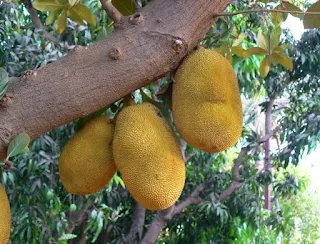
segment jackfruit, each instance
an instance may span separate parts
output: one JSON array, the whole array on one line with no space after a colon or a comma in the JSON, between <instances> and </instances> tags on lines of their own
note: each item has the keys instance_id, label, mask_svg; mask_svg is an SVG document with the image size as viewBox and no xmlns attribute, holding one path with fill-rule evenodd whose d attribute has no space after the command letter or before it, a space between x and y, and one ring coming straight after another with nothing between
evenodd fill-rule
<instances>
[{"instance_id":1,"label":"jackfruit","mask_svg":"<svg viewBox=\"0 0 320 244\"><path fill-rule=\"evenodd\" d=\"M179 198L183 189L185 181L185 166L178 142L173 132L166 122L161 113L155 106L149 103L143 103L136 105L128 106L121 110L117 118L113 146L113 153L116 165L130 194L132 195L134 199L144 207L151 210L158 210L165 209L173 205Z\"/></svg>"},{"instance_id":2,"label":"jackfruit","mask_svg":"<svg viewBox=\"0 0 320 244\"><path fill-rule=\"evenodd\" d=\"M237 78L233 69L227 59L215 51L207 49L201 47L193 53L181 64L176 73L173 85L172 106L173 119L180 135L187 143L196 148L209 152L220 152L232 146L237 142L241 135L242 129L242 107Z\"/></svg>"},{"instance_id":3,"label":"jackfruit","mask_svg":"<svg viewBox=\"0 0 320 244\"><path fill-rule=\"evenodd\" d=\"M10 205L4 188L0 183L0 243L2 244L6 244L8 241L10 236L11 220L10 209Z\"/></svg>"},{"instance_id":4,"label":"jackfruit","mask_svg":"<svg viewBox=\"0 0 320 244\"><path fill-rule=\"evenodd\" d=\"M65 145L59 159L59 172L62 183L67 191L73 194L78 194L83 195L88 194L92 194L103 188L110 180L116 172L116 167L114 163L112 152L112 143L114 131L114 126L106 115L101 115L91 120L72 138Z\"/></svg>"}]
</instances>

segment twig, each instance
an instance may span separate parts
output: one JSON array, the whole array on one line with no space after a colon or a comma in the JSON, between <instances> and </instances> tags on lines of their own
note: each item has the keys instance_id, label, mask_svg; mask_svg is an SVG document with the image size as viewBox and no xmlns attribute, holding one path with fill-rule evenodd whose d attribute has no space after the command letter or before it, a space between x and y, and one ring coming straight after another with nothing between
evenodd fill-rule
<instances>
[{"instance_id":1,"label":"twig","mask_svg":"<svg viewBox=\"0 0 320 244\"><path fill-rule=\"evenodd\" d=\"M55 42L53 43L59 44L58 40L45 30L45 29L40 19L37 14L37 11L34 9L30 0L23 0L23 3L28 11L32 19L32 21L36 28L40 29L43 33L46 38L50 41Z\"/></svg>"},{"instance_id":2,"label":"twig","mask_svg":"<svg viewBox=\"0 0 320 244\"><path fill-rule=\"evenodd\" d=\"M286 10L270 9L254 9L250 10L247 10L235 12L229 13L218 13L214 14L214 17L229 16L233 16L241 14L256 13L268 13L272 12L285 13L295 14L310 15L320 15L320 12L313 12L295 11Z\"/></svg>"},{"instance_id":3,"label":"twig","mask_svg":"<svg viewBox=\"0 0 320 244\"><path fill-rule=\"evenodd\" d=\"M102 4L102 8L106 11L108 15L114 22L115 23L120 23L122 18L122 14L120 13L118 9L113 6L112 3L107 0L100 0L101 4Z\"/></svg>"},{"instance_id":4,"label":"twig","mask_svg":"<svg viewBox=\"0 0 320 244\"><path fill-rule=\"evenodd\" d=\"M134 0L135 5L137 9L138 9L142 8L142 0Z\"/></svg>"}]
</instances>

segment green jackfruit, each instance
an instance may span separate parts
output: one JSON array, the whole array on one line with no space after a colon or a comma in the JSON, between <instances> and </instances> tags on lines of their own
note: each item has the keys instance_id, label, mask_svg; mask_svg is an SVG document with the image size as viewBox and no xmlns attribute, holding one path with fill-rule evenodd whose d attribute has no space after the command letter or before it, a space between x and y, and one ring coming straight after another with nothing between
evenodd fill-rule
<instances>
[{"instance_id":1,"label":"green jackfruit","mask_svg":"<svg viewBox=\"0 0 320 244\"><path fill-rule=\"evenodd\" d=\"M173 95L172 99L173 105L173 117L176 127L182 138L189 144L198 149L210 152L220 152L232 146L237 142L241 135L242 129L242 108L237 78L233 69L228 60L215 51L201 48L188 57L177 70L173 87Z\"/></svg>"},{"instance_id":2,"label":"green jackfruit","mask_svg":"<svg viewBox=\"0 0 320 244\"><path fill-rule=\"evenodd\" d=\"M133 198L144 207L151 210L158 210L165 209L173 205L179 198L183 189L185 181L185 166L180 149L179 144L173 132L166 122L157 108L153 105L149 103L143 103L126 107L118 114L115 131L113 146L113 152L116 166L120 172L126 186Z\"/></svg>"},{"instance_id":3,"label":"green jackfruit","mask_svg":"<svg viewBox=\"0 0 320 244\"><path fill-rule=\"evenodd\" d=\"M10 236L11 220L10 209L10 205L4 188L0 183L0 243L2 243L4 244L8 242Z\"/></svg>"},{"instance_id":4,"label":"green jackfruit","mask_svg":"<svg viewBox=\"0 0 320 244\"><path fill-rule=\"evenodd\" d=\"M114 163L112 152L112 143L114 131L114 126L106 115L101 115L89 121L74 137L69 140L63 149L59 161L59 171L62 183L68 192L75 194L79 194L83 195L88 194L92 194L103 188L110 180L116 172L116 167Z\"/></svg>"}]
</instances>

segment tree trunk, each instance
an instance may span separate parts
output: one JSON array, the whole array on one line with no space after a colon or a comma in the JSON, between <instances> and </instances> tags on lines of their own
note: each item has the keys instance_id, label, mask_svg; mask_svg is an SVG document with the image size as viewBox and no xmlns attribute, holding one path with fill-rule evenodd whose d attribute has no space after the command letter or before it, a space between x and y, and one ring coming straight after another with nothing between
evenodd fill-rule
<instances>
[{"instance_id":1,"label":"tree trunk","mask_svg":"<svg viewBox=\"0 0 320 244\"><path fill-rule=\"evenodd\" d=\"M137 243L142 239L143 229L145 221L145 219L146 209L143 207L138 203L137 202L134 209L133 218L133 219L129 234L127 235L125 243L129 244L133 243Z\"/></svg>"},{"instance_id":2,"label":"tree trunk","mask_svg":"<svg viewBox=\"0 0 320 244\"><path fill-rule=\"evenodd\" d=\"M270 98L267 109L265 117L265 134L267 135L271 135L272 133L272 113L274 102L276 98L277 94L275 92ZM266 140L265 145L265 158L264 167L266 171L270 171L272 174L272 167L270 155L270 137ZM271 211L272 207L271 202L271 189L270 185L266 185L265 188L265 209Z\"/></svg>"},{"instance_id":3,"label":"tree trunk","mask_svg":"<svg viewBox=\"0 0 320 244\"><path fill-rule=\"evenodd\" d=\"M57 127L89 114L119 99L133 91L152 82L166 75L177 67L183 58L192 48L198 44L215 20L213 16L225 9L230 0L153 0L142 10L131 17L123 18L123 22L115 26L115 30L107 39L93 44L89 47L77 47L65 57L55 63L49 64L35 71L27 72L22 77L10 79L8 93L9 101L0 103L0 159L4 158L9 141L18 133L27 132L33 139Z\"/></svg>"}]
</instances>

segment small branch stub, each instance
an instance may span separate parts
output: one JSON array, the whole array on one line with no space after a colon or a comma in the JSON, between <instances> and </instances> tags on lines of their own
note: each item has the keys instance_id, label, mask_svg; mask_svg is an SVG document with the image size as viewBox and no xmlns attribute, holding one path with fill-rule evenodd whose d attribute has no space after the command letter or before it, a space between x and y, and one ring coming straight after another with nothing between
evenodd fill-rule
<instances>
[{"instance_id":1,"label":"small branch stub","mask_svg":"<svg viewBox=\"0 0 320 244\"><path fill-rule=\"evenodd\" d=\"M178 53L183 50L183 42L181 40L177 39L175 39L172 45L172 48Z\"/></svg>"},{"instance_id":2,"label":"small branch stub","mask_svg":"<svg viewBox=\"0 0 320 244\"><path fill-rule=\"evenodd\" d=\"M136 13L129 18L129 23L131 23L133 25L138 25L142 23L144 19L142 14L140 13Z\"/></svg>"},{"instance_id":3,"label":"small branch stub","mask_svg":"<svg viewBox=\"0 0 320 244\"><path fill-rule=\"evenodd\" d=\"M112 3L106 0L100 0L102 7L107 13L110 18L116 23L120 23L122 18L122 14L118 11L118 9L113 6Z\"/></svg>"},{"instance_id":4,"label":"small branch stub","mask_svg":"<svg viewBox=\"0 0 320 244\"><path fill-rule=\"evenodd\" d=\"M112 48L109 52L108 56L112 59L115 60L119 60L121 58L122 54L123 53L119 50L121 49L116 48Z\"/></svg>"},{"instance_id":5,"label":"small branch stub","mask_svg":"<svg viewBox=\"0 0 320 244\"><path fill-rule=\"evenodd\" d=\"M9 143L11 138L12 138L12 131L5 127L0 126L0 140L1 140L7 144Z\"/></svg>"},{"instance_id":6,"label":"small branch stub","mask_svg":"<svg viewBox=\"0 0 320 244\"><path fill-rule=\"evenodd\" d=\"M5 160L4 165L4 169L8 171L9 170L12 168L13 164L13 162L8 160Z\"/></svg>"}]
</instances>

